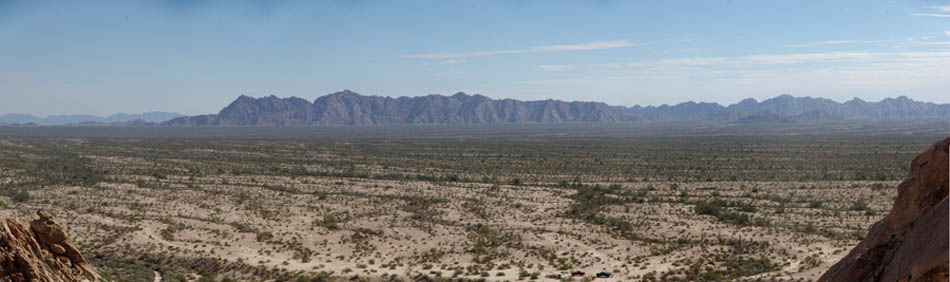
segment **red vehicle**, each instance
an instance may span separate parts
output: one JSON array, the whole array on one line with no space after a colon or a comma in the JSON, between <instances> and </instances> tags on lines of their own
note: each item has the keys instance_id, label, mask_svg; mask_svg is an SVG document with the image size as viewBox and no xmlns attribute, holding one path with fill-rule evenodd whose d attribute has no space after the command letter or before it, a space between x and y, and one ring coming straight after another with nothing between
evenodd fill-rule
<instances>
[{"instance_id":1,"label":"red vehicle","mask_svg":"<svg viewBox=\"0 0 950 282\"><path fill-rule=\"evenodd\" d=\"M571 273L571 276L577 277L584 276L586 273L582 271L576 271Z\"/></svg>"}]
</instances>

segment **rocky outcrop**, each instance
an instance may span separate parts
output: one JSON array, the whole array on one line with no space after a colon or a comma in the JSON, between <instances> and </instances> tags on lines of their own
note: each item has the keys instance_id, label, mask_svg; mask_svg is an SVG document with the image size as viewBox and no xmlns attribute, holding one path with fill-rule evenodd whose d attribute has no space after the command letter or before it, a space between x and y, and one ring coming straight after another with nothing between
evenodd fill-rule
<instances>
[{"instance_id":1,"label":"rocky outcrop","mask_svg":"<svg viewBox=\"0 0 950 282\"><path fill-rule=\"evenodd\" d=\"M8 219L4 222L0 222L0 281L21 282L63 282L102 281L101 276L91 267L73 244L71 239L64 230L53 218L49 213L42 211L36 212L40 218L31 222L28 227L17 219Z\"/></svg>"},{"instance_id":2,"label":"rocky outcrop","mask_svg":"<svg viewBox=\"0 0 950 282\"><path fill-rule=\"evenodd\" d=\"M950 210L948 203L948 184L950 171L948 153L950 146L950 137L938 142L913 160L908 178L898 186L898 196L890 213L883 219L872 226L866 238L861 242L845 257L832 266L818 281L948 281L948 267L950 251L948 225Z\"/></svg>"}]
</instances>

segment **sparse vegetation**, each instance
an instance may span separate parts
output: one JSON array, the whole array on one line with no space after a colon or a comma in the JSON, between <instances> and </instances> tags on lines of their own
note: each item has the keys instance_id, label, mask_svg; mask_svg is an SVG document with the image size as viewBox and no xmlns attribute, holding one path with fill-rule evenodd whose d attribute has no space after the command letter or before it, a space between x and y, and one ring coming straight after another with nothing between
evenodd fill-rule
<instances>
[{"instance_id":1,"label":"sparse vegetation","mask_svg":"<svg viewBox=\"0 0 950 282\"><path fill-rule=\"evenodd\" d=\"M67 138L1 137L0 146L0 214L25 218L40 207L62 216L82 251L95 253L93 262L109 277L123 281L152 281L155 270L167 281L321 281L383 277L387 282L425 277L434 280L533 280L581 269L587 279L600 270L609 270L622 281L772 280L814 279L816 272L864 236L867 227L886 213L899 177L910 159L934 138L851 135L834 130L806 137L786 136L776 129L742 128L721 136L644 135L643 131L659 130L648 125L573 125L410 130L368 129L361 135L342 129L315 128L278 138L238 137L231 138L179 137L101 137ZM556 132L585 129L600 138L560 137ZM752 129L758 134L756 138L743 137Z\"/></svg>"}]
</instances>

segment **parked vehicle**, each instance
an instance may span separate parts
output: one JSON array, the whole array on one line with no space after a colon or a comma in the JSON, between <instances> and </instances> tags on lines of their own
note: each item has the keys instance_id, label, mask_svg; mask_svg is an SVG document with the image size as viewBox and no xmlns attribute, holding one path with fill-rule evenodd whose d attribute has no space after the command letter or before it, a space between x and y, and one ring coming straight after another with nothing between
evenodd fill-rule
<instances>
[{"instance_id":1,"label":"parked vehicle","mask_svg":"<svg viewBox=\"0 0 950 282\"><path fill-rule=\"evenodd\" d=\"M596 273L596 277L599 278L610 278L612 274L609 272L604 271Z\"/></svg>"}]
</instances>

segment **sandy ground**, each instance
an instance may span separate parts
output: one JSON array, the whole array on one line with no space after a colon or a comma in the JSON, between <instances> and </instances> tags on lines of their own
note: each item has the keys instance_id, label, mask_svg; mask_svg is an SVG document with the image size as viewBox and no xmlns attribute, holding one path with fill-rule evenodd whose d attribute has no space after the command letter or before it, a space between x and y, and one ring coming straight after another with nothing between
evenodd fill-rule
<instances>
[{"instance_id":1,"label":"sandy ground","mask_svg":"<svg viewBox=\"0 0 950 282\"><path fill-rule=\"evenodd\" d=\"M691 204L659 200L678 197L678 192L659 190L649 192L650 201L608 207L602 214L634 223L637 240L624 239L608 227L560 216L572 202L560 188L450 184L436 185L424 182L364 181L325 179L257 179L257 183L290 182L303 193L289 193L239 185L240 179L231 179L229 185L205 184L198 190L181 189L163 190L146 189L131 185L111 185L93 189L74 187L53 189L35 194L37 198L60 199L50 203L28 203L0 211L0 216L22 217L37 208L52 209L60 218L71 217L66 224L83 247L118 253L161 253L182 256L218 258L247 265L304 272L330 271L338 275L370 277L388 275L408 277L420 274L450 276L460 268L460 277L483 278L493 281L515 280L523 270L543 276L582 270L590 275L602 271L614 272L613 280L634 279L678 269L685 270L689 264L714 256L733 254L752 258L764 256L777 265L777 270L742 277L748 279L771 278L817 278L821 271L845 255L857 238L843 240L794 230L807 222L825 228L865 228L879 217L844 211L835 216L822 209L806 207L807 203L787 207L784 214L775 214L770 201L746 197L730 183L719 183L719 197L746 200L758 206L756 215L769 218L773 226L764 227L737 225L718 221L710 216L696 214ZM478 261L474 248L480 238L472 229L480 225L487 226L498 245L491 244L482 251L495 254L490 264ZM853 183L830 182L797 194L837 194L837 187L851 187ZM789 187L802 186L796 183L758 183L765 195L770 189L787 193ZM69 202L88 202L96 211L66 209L58 204ZM553 261L539 254L543 249L562 258L568 268L557 270ZM413 199L445 199L416 210L407 207ZM768 244L760 249L740 251L726 241L737 239L740 245ZM323 224L326 214L336 214L340 222L331 229ZM666 183L631 183L630 189L647 186L666 187ZM809 266L802 262L809 256L816 257ZM483 269L475 272L465 270L473 265ZM113 238L105 243L95 239Z\"/></svg>"}]
</instances>

